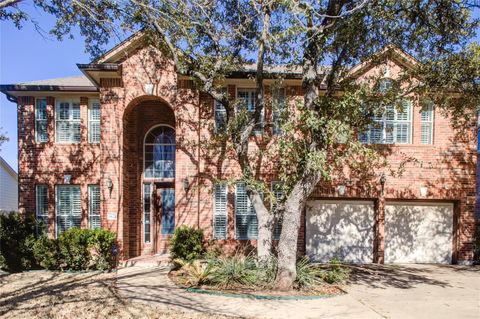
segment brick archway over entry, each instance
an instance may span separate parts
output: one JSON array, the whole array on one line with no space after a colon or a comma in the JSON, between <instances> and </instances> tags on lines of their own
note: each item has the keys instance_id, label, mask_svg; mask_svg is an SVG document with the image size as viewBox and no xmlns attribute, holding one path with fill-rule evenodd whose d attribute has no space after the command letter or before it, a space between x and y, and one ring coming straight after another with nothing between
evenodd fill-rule
<instances>
[{"instance_id":1,"label":"brick archway over entry","mask_svg":"<svg viewBox=\"0 0 480 319\"><path fill-rule=\"evenodd\" d=\"M149 255L161 251L151 243L145 243L144 233L142 224L143 218L142 194L144 162L144 139L146 134L154 127L160 125L164 125L175 128L175 116L171 107L161 99L152 97L153 98L141 98L131 103L128 107L123 119L123 212L124 216L123 221L124 253L126 258L130 258L142 255Z\"/></svg>"}]
</instances>

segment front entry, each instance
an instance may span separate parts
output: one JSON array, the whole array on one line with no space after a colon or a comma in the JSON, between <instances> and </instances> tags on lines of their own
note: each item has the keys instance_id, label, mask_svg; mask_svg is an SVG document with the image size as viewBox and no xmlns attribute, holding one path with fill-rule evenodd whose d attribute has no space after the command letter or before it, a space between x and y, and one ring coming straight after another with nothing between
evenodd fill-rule
<instances>
[{"instance_id":1,"label":"front entry","mask_svg":"<svg viewBox=\"0 0 480 319\"><path fill-rule=\"evenodd\" d=\"M154 208L153 206L154 214L154 236L153 241L154 245L153 249L156 254L166 253L167 252L169 236L173 234L175 223L175 193L174 188L167 184L163 183L155 183L154 186L153 198Z\"/></svg>"}]
</instances>

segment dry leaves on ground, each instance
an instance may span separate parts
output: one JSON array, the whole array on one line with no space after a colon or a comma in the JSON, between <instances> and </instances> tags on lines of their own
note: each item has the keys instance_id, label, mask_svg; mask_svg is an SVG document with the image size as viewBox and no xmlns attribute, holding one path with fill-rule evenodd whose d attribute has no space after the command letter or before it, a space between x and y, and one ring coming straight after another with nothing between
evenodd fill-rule
<instances>
[{"instance_id":1,"label":"dry leaves on ground","mask_svg":"<svg viewBox=\"0 0 480 319\"><path fill-rule=\"evenodd\" d=\"M147 305L134 303L125 300L118 295L115 288L115 273L101 273L97 272L79 273L65 273L45 271L30 271L22 273L7 275L0 275L0 318L73 318L77 319L84 318L149 318L202 319L226 319L231 317L218 315L189 313L184 313L172 310L155 308Z\"/></svg>"}]
</instances>

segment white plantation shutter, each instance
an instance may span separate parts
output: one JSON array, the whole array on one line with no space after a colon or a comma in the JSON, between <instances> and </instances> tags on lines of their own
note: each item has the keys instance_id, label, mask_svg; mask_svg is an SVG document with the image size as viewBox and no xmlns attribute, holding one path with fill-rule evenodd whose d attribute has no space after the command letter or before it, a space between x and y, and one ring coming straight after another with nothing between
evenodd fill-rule
<instances>
[{"instance_id":1,"label":"white plantation shutter","mask_svg":"<svg viewBox=\"0 0 480 319\"><path fill-rule=\"evenodd\" d=\"M88 122L89 128L88 126L89 143L100 143L100 120L101 112L100 105L99 101L95 100L94 100L90 103L89 110L89 117Z\"/></svg>"},{"instance_id":2,"label":"white plantation shutter","mask_svg":"<svg viewBox=\"0 0 480 319\"><path fill-rule=\"evenodd\" d=\"M89 225L90 229L97 229L101 228L100 209L100 186L98 185L89 185L88 187L89 205Z\"/></svg>"},{"instance_id":3,"label":"white plantation shutter","mask_svg":"<svg viewBox=\"0 0 480 319\"><path fill-rule=\"evenodd\" d=\"M48 190L47 185L37 185L36 188L36 231L37 235L46 234L48 227Z\"/></svg>"},{"instance_id":4,"label":"white plantation shutter","mask_svg":"<svg viewBox=\"0 0 480 319\"><path fill-rule=\"evenodd\" d=\"M47 132L48 125L47 108L46 110L47 104L46 99L37 99L35 106L35 116L36 142L43 143L48 142L48 130Z\"/></svg>"},{"instance_id":5,"label":"white plantation shutter","mask_svg":"<svg viewBox=\"0 0 480 319\"><path fill-rule=\"evenodd\" d=\"M57 103L56 116L56 141L62 143L80 143L80 102L64 101L60 101Z\"/></svg>"},{"instance_id":6,"label":"white plantation shutter","mask_svg":"<svg viewBox=\"0 0 480 319\"><path fill-rule=\"evenodd\" d=\"M364 143L387 144L406 144L411 142L411 101L407 100L402 100L402 108L398 110L393 106L387 106L383 113L377 113L372 117L373 122L367 130L367 131L360 134L360 141Z\"/></svg>"},{"instance_id":7,"label":"white plantation shutter","mask_svg":"<svg viewBox=\"0 0 480 319\"><path fill-rule=\"evenodd\" d=\"M224 183L216 183L214 186L214 208L213 233L214 239L227 239L227 224L228 220L227 215L227 185Z\"/></svg>"},{"instance_id":8,"label":"white plantation shutter","mask_svg":"<svg viewBox=\"0 0 480 319\"><path fill-rule=\"evenodd\" d=\"M59 235L67 230L71 228L76 227L80 228L81 224L81 205L80 186L74 185L57 185L57 192L56 197L57 202L56 205L57 235Z\"/></svg>"},{"instance_id":9,"label":"white plantation shutter","mask_svg":"<svg viewBox=\"0 0 480 319\"><path fill-rule=\"evenodd\" d=\"M433 104L430 103L422 110L421 115L421 144L433 144L433 116L434 118L433 109Z\"/></svg>"},{"instance_id":10,"label":"white plantation shutter","mask_svg":"<svg viewBox=\"0 0 480 319\"><path fill-rule=\"evenodd\" d=\"M273 232L273 239L277 241L280 237L282 225L282 219L279 215L278 217L276 210L278 201L281 201L284 195L282 184L281 182L274 181L271 186L273 195L276 201L272 203L272 211L274 215L275 219L274 227Z\"/></svg>"},{"instance_id":11,"label":"white plantation shutter","mask_svg":"<svg viewBox=\"0 0 480 319\"><path fill-rule=\"evenodd\" d=\"M245 183L236 183L235 202L235 225L236 239L244 240L257 239L258 235L258 222L256 213L248 197Z\"/></svg>"},{"instance_id":12,"label":"white plantation shutter","mask_svg":"<svg viewBox=\"0 0 480 319\"><path fill-rule=\"evenodd\" d=\"M283 133L282 128L282 116L285 111L286 107L286 98L285 89L282 88L274 90L273 95L273 101L272 120L273 124L272 133L276 135L279 135Z\"/></svg>"},{"instance_id":13,"label":"white plantation shutter","mask_svg":"<svg viewBox=\"0 0 480 319\"><path fill-rule=\"evenodd\" d=\"M256 93L255 89L238 89L237 92L237 97L239 101L240 107L241 108L246 108L249 113L253 116L253 114L255 110L255 93ZM257 134L261 134L263 131L264 122L263 124L264 113L263 109L262 112L260 116L260 123L258 123L255 127L254 126L253 133Z\"/></svg>"}]
</instances>

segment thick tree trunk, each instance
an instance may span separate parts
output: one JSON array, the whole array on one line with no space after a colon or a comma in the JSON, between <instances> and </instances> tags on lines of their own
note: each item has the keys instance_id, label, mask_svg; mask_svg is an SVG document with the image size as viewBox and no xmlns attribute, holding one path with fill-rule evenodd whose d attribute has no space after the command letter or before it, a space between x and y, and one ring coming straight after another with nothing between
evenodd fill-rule
<instances>
[{"instance_id":1,"label":"thick tree trunk","mask_svg":"<svg viewBox=\"0 0 480 319\"><path fill-rule=\"evenodd\" d=\"M313 173L300 179L295 185L292 191L285 202L285 209L283 217L282 228L278 249L278 267L275 285L276 289L283 290L290 290L296 278L296 268L297 250L298 234L300 227L301 215L305 207L307 199L320 179L320 175Z\"/></svg>"},{"instance_id":2,"label":"thick tree trunk","mask_svg":"<svg viewBox=\"0 0 480 319\"><path fill-rule=\"evenodd\" d=\"M266 208L262 198L258 192L254 191L251 196L251 201L257 215L258 225L257 252L258 257L261 262L265 262L269 261L272 255L272 242L273 220L273 214L270 214Z\"/></svg>"}]
</instances>

